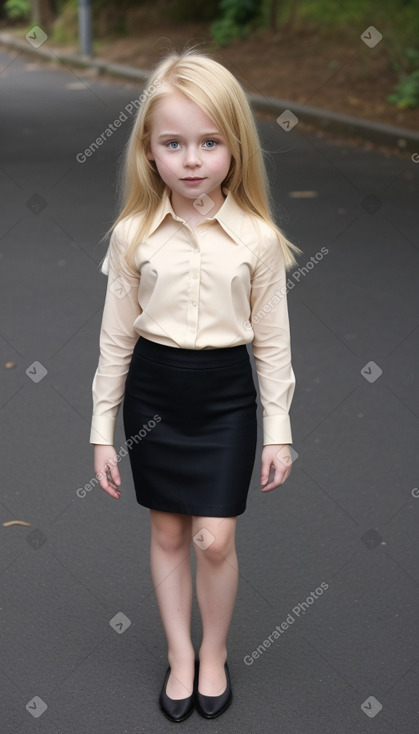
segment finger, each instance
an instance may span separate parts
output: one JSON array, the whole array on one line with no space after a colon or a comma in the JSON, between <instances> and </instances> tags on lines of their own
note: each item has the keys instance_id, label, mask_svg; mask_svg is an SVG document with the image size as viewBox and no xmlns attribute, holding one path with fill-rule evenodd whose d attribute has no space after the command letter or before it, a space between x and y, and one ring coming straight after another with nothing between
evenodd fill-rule
<instances>
[{"instance_id":1,"label":"finger","mask_svg":"<svg viewBox=\"0 0 419 734\"><path fill-rule=\"evenodd\" d=\"M106 472L107 486L107 493L116 498L120 498L120 492L118 486L120 482L119 472L117 468L111 464L107 468Z\"/></svg>"},{"instance_id":2,"label":"finger","mask_svg":"<svg viewBox=\"0 0 419 734\"><path fill-rule=\"evenodd\" d=\"M118 467L119 466L115 463L110 465L110 476L113 484L117 487L121 484L121 479Z\"/></svg>"},{"instance_id":3,"label":"finger","mask_svg":"<svg viewBox=\"0 0 419 734\"><path fill-rule=\"evenodd\" d=\"M275 472L271 482L268 483L269 476L269 472L264 474L261 482L263 492L271 491L285 482L289 475L292 465L292 461L288 445L282 445L271 462L271 466L275 468Z\"/></svg>"},{"instance_id":4,"label":"finger","mask_svg":"<svg viewBox=\"0 0 419 734\"><path fill-rule=\"evenodd\" d=\"M275 477L274 476L270 482L265 482L265 484L263 484L261 488L262 492L265 492L270 491L275 488L276 488L277 484L275 481Z\"/></svg>"},{"instance_id":5,"label":"finger","mask_svg":"<svg viewBox=\"0 0 419 734\"><path fill-rule=\"evenodd\" d=\"M106 492L111 496L117 499L120 497L120 492L116 483L114 477L112 473L112 465L106 464L100 471L100 476L99 483L102 489ZM117 474L117 478L119 478L119 485L120 483L120 478L118 469L116 467Z\"/></svg>"},{"instance_id":6,"label":"finger","mask_svg":"<svg viewBox=\"0 0 419 734\"><path fill-rule=\"evenodd\" d=\"M291 470L291 467L285 468L281 462L275 462L275 472L273 477L271 481L262 487L262 492L266 492L271 491L284 483L288 477Z\"/></svg>"},{"instance_id":7,"label":"finger","mask_svg":"<svg viewBox=\"0 0 419 734\"><path fill-rule=\"evenodd\" d=\"M271 460L265 459L262 458L261 469L261 485L263 486L268 483L270 471L271 465Z\"/></svg>"},{"instance_id":8,"label":"finger","mask_svg":"<svg viewBox=\"0 0 419 734\"><path fill-rule=\"evenodd\" d=\"M116 487L111 479L110 478L104 486L101 485L104 490L111 496L114 498L119 499L120 497L120 490Z\"/></svg>"}]
</instances>

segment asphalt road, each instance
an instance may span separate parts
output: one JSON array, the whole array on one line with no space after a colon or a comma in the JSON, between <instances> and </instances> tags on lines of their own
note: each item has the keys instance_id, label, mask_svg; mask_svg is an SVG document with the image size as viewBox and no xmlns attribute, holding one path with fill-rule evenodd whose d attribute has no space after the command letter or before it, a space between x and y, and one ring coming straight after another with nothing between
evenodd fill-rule
<instances>
[{"instance_id":1,"label":"asphalt road","mask_svg":"<svg viewBox=\"0 0 419 734\"><path fill-rule=\"evenodd\" d=\"M238 520L239 592L227 649L235 701L221 718L211 722L194 715L181 725L184 732L244 732L272 734L413 734L418 731L418 458L419 418L418 369L418 211L419 165L408 157L386 157L309 136L296 126L287 133L274 121L260 124L279 225L305 251L289 279L289 304L296 389L291 415L296 455L291 475L283 488L264 496L259 490L261 430L247 510ZM106 281L97 266L107 247L100 240L116 212L115 186L118 166L133 116L127 109L142 91L134 85L90 78L86 73L40 65L21 56L0 52L1 148L0 186L1 310L0 316L2 465L0 506L2 522L24 520L31 526L1 526L0 584L1 592L1 731L5 734L159 734L173 729L156 706L166 667L166 647L150 577L148 511L136 504L127 457L120 462L124 490L118 502L90 483L93 476L92 448L88 442L91 410L91 385L98 358L98 339ZM83 152L123 113L127 118L92 156ZM195 599L193 619L194 642L200 643L200 623ZM121 415L116 430L116 448L124 442Z\"/></svg>"}]
</instances>

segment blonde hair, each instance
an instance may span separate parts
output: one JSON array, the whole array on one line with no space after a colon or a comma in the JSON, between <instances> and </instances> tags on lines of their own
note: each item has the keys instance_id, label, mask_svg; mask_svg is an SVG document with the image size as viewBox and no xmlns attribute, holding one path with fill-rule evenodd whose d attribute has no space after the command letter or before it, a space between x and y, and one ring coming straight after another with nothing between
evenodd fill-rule
<instances>
[{"instance_id":1,"label":"blonde hair","mask_svg":"<svg viewBox=\"0 0 419 734\"><path fill-rule=\"evenodd\" d=\"M260 142L255 122L246 93L238 81L225 67L202 52L187 49L179 53L172 51L155 67L148 80L146 97L138 111L132 131L125 150L122 173L122 210L105 237L125 218L141 214L138 228L125 253L125 259L129 268L135 271L135 255L138 245L147 238L156 211L160 204L166 185L159 175L154 163L148 159L146 154L149 150L154 111L161 98L177 89L200 107L215 124L229 145L231 152L231 165L222 186L228 188L238 205L246 212L262 219L276 231L283 253L286 270L297 263L293 253L301 253L300 249L288 240L282 231L273 221L269 199L269 185Z\"/></svg>"}]
</instances>

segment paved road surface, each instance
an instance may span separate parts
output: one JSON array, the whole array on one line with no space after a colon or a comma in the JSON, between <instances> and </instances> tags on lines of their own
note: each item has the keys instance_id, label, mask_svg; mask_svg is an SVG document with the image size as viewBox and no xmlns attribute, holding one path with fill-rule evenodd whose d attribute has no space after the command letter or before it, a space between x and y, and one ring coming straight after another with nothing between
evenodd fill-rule
<instances>
[{"instance_id":1,"label":"paved road surface","mask_svg":"<svg viewBox=\"0 0 419 734\"><path fill-rule=\"evenodd\" d=\"M181 728L186 732L235 732L299 734L412 734L418 730L417 606L419 581L417 559L419 398L418 391L418 165L406 157L387 158L304 135L298 125L287 134L274 122L260 124L274 194L277 221L304 251L297 269L289 274L289 306L297 387L291 413L296 457L291 476L283 488L265 496L259 490L261 431L247 510L238 523L240 586L228 647L235 702L221 719L208 723L195 713ZM98 338L106 280L97 267L107 245L99 242L116 211L115 186L117 168L133 117L126 108L142 91L134 86L96 79L61 66L52 68L1 51L1 315L0 319L2 460L1 518L29 521L30 527L1 527L1 729L4 734L134 734L173 731L155 705L166 668L166 649L148 568L148 512L136 504L127 458L122 461L123 495L117 502L97 488L81 491L93 478L92 451L88 442L91 407L91 384L98 357ZM93 156L83 153L123 112L127 117ZM200 626L195 602L193 622L194 641L199 644ZM124 441L120 414L115 446ZM295 197L301 190L318 192L316 198Z\"/></svg>"}]
</instances>

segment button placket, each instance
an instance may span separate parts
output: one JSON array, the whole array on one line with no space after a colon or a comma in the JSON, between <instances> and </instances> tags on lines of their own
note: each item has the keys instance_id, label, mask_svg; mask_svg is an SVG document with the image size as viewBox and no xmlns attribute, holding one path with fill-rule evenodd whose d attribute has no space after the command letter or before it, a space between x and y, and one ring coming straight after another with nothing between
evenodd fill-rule
<instances>
[{"instance_id":1,"label":"button placket","mask_svg":"<svg viewBox=\"0 0 419 734\"><path fill-rule=\"evenodd\" d=\"M200 270L200 259L201 255L200 250L195 239L195 242L190 242L193 246L190 258L190 268L189 293L187 315L187 323L188 333L191 334L191 341L195 342L198 329L198 314L199 292L199 279L198 275ZM193 340L192 338L192 334L194 334Z\"/></svg>"}]
</instances>

